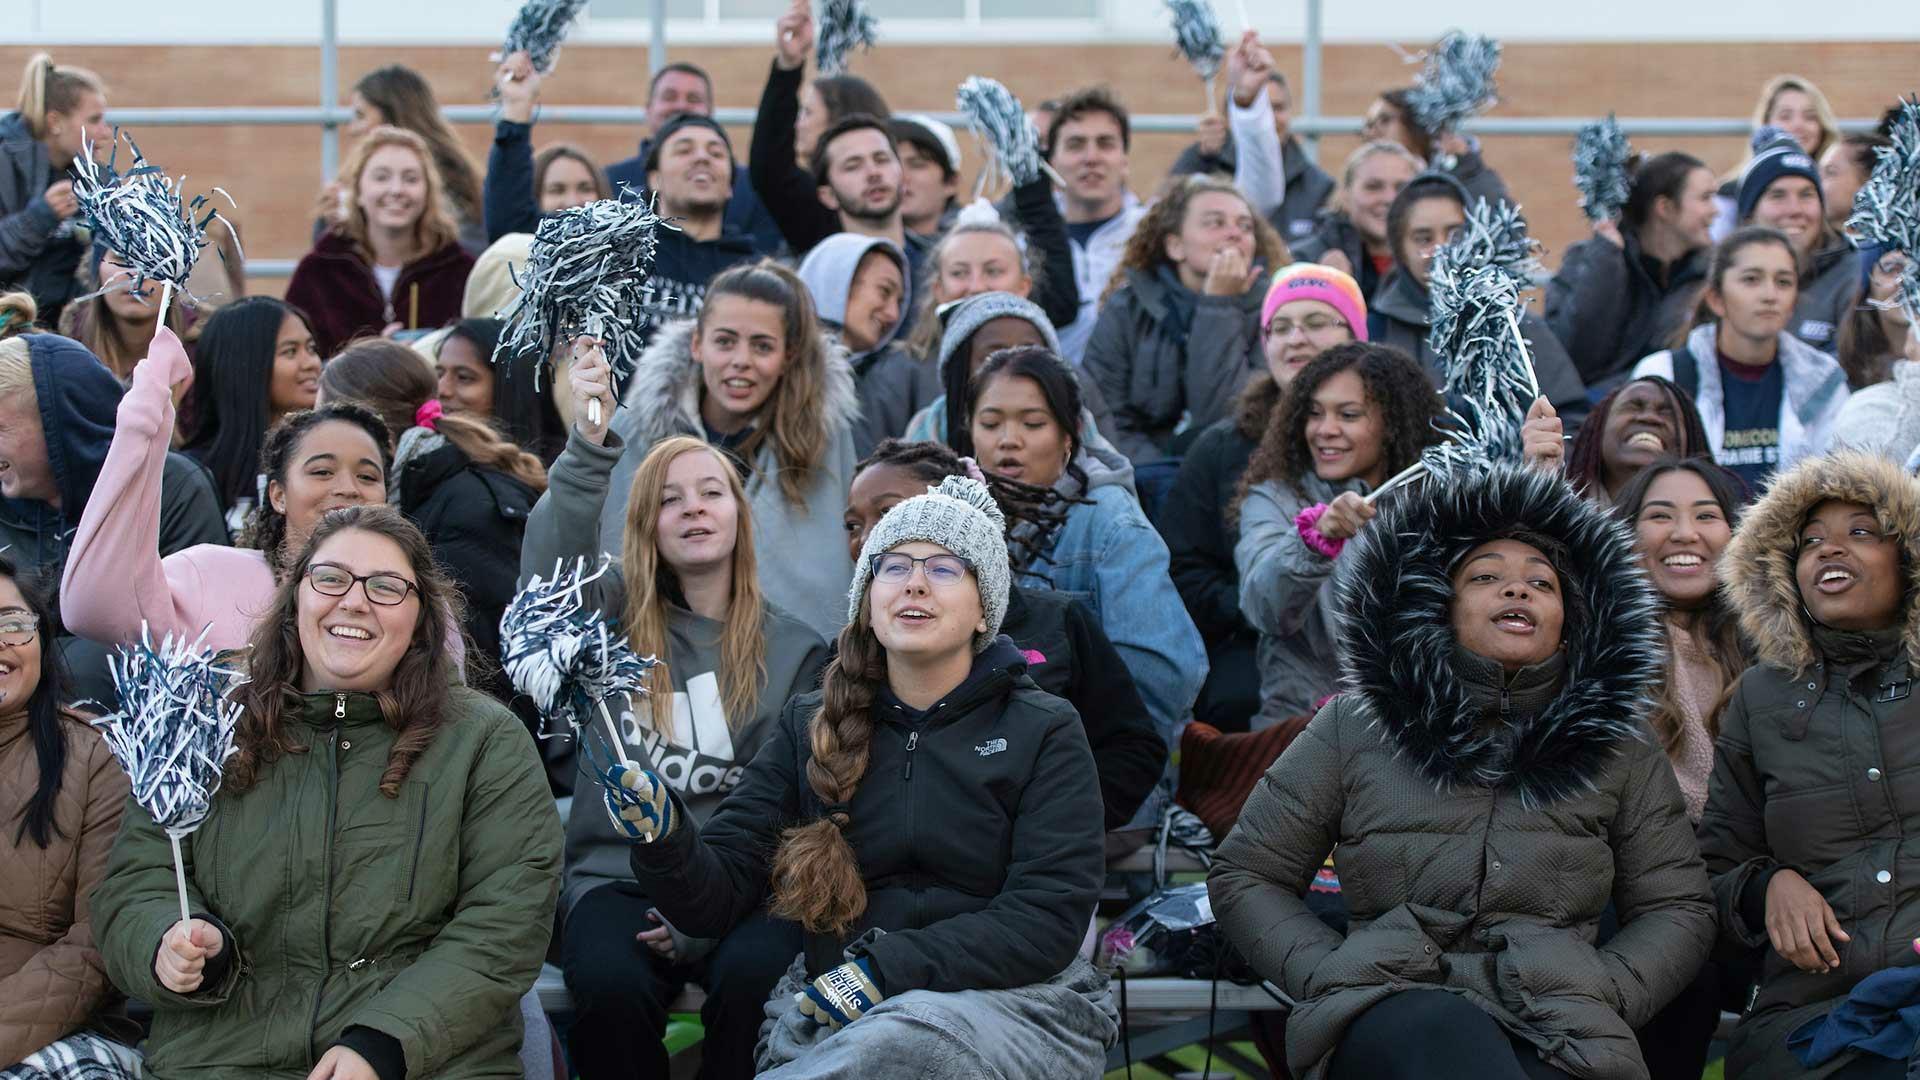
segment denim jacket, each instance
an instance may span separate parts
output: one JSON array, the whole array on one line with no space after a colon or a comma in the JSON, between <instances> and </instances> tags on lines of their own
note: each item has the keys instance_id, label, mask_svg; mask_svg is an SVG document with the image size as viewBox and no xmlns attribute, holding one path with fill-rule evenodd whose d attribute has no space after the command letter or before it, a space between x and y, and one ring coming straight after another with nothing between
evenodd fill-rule
<instances>
[{"instance_id":1,"label":"denim jacket","mask_svg":"<svg viewBox=\"0 0 1920 1080\"><path fill-rule=\"evenodd\" d=\"M1122 473L1105 462L1109 454L1122 467L1126 460L1110 449L1096 457L1083 450L1074 459L1089 479L1086 491L1070 473L1059 482L1092 502L1073 505L1058 533L1049 556L1037 560L1015 583L1021 587L1062 592L1085 604L1099 620L1132 675L1154 723L1171 748L1175 747L1210 667L1205 646L1171 581L1168 549L1129 490L1118 480ZM1149 798L1132 824L1156 821L1165 799Z\"/></svg>"}]
</instances>

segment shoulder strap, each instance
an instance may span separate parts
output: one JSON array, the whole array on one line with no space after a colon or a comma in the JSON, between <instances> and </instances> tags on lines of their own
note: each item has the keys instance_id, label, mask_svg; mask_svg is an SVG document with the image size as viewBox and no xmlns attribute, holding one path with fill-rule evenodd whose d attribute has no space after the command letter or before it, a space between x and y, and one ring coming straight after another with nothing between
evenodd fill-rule
<instances>
[{"instance_id":1,"label":"shoulder strap","mask_svg":"<svg viewBox=\"0 0 1920 1080\"><path fill-rule=\"evenodd\" d=\"M1698 360L1685 342L1671 350L1672 380L1691 397L1697 397L1699 373Z\"/></svg>"}]
</instances>

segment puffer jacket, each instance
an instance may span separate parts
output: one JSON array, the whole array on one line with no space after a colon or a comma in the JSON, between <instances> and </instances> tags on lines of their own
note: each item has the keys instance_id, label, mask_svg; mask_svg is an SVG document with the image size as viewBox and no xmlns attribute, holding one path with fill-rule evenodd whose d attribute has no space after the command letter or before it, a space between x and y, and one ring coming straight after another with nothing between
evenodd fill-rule
<instances>
[{"instance_id":1,"label":"puffer jacket","mask_svg":"<svg viewBox=\"0 0 1920 1080\"><path fill-rule=\"evenodd\" d=\"M1253 287L1238 296L1195 295L1190 325L1182 325L1174 310L1174 286L1159 274L1128 269L1125 283L1104 302L1082 361L1113 411L1114 427L1105 433L1137 465L1165 457L1173 434L1187 426L1203 428L1230 414L1235 396L1264 361L1258 319L1266 287L1266 274L1257 275Z\"/></svg>"},{"instance_id":2,"label":"puffer jacket","mask_svg":"<svg viewBox=\"0 0 1920 1080\"><path fill-rule=\"evenodd\" d=\"M1563 345L1587 386L1614 385L1640 358L1665 348L1676 332L1686 325L1706 272L1707 252L1702 248L1666 267L1663 280L1655 280L1633 230L1623 230L1623 248L1597 236L1571 245L1546 290L1545 318L1556 339Z\"/></svg>"},{"instance_id":3,"label":"puffer jacket","mask_svg":"<svg viewBox=\"0 0 1920 1080\"><path fill-rule=\"evenodd\" d=\"M97 732L76 717L61 724L67 752L47 847L41 849L30 836L19 836L18 811L40 782L40 769L25 710L0 717L0 789L10 801L0 812L0 1033L0 1069L85 1027L132 1041L139 1034L118 1013L119 995L109 983L95 939L88 899L102 876L128 791L127 780Z\"/></svg>"},{"instance_id":4,"label":"puffer jacket","mask_svg":"<svg viewBox=\"0 0 1920 1080\"><path fill-rule=\"evenodd\" d=\"M1857 982L1883 969L1920 963L1911 944L1920 934L1920 857L1911 838L1920 835L1920 699L1910 694L1920 650L1920 490L1897 464L1856 451L1810 461L1776 478L1767 496L1748 510L1722 562L1723 582L1761 661L1743 675L1725 711L1700 836L1725 936L1742 946L1765 949L1758 993L1730 1042L1730 1077L1824 1076L1854 1059L1845 1054L1819 1070L1805 1071L1786 1049L1789 1032L1838 1006ZM1898 627L1864 650L1834 631L1814 631L1799 602L1793 553L1806 512L1830 498L1876 506L1883 528L1901 537L1908 606ZM1834 973L1804 974L1771 949L1763 921L1766 886L1775 868L1794 868L1824 896L1850 941L1834 943L1842 964ZM1833 645L1874 656L1851 664L1828 660Z\"/></svg>"},{"instance_id":5,"label":"puffer jacket","mask_svg":"<svg viewBox=\"0 0 1920 1080\"><path fill-rule=\"evenodd\" d=\"M1259 971L1299 1003L1286 1022L1288 1065L1302 1080L1321 1080L1350 1022L1387 996L1410 988L1453 993L1478 1006L1553 1066L1583 1080L1643 1080L1649 1075L1633 1032L1692 980L1715 936L1707 882L1670 764L1641 727L1642 699L1660 670L1656 607L1626 533L1557 478L1508 466L1482 478L1391 503L1359 536L1341 575L1345 690L1319 713L1259 782L1217 856L1208 887L1220 925ZM1565 647L1546 662L1506 676L1498 665L1458 647L1450 622L1452 562L1472 545L1511 530L1517 522L1566 546L1579 575L1562 578L1590 615L1568 626ZM1352 921L1344 939L1310 912L1302 897L1330 850ZM1622 926L1604 946L1594 947L1598 920L1611 900Z\"/></svg>"},{"instance_id":6,"label":"puffer jacket","mask_svg":"<svg viewBox=\"0 0 1920 1080\"><path fill-rule=\"evenodd\" d=\"M1244 618L1259 634L1257 654L1261 688L1261 707L1251 724L1256 731L1313 711L1315 704L1334 690L1337 672L1335 648L1337 601L1333 591L1336 562L1306 545L1294 520L1308 505L1329 504L1343 492L1367 493L1368 486L1356 478L1334 484L1311 474L1302 478L1299 489L1285 480L1267 480L1249 488L1241 506L1234 560L1238 573L1238 607Z\"/></svg>"},{"instance_id":7,"label":"puffer jacket","mask_svg":"<svg viewBox=\"0 0 1920 1080\"><path fill-rule=\"evenodd\" d=\"M106 967L115 984L156 1009L145 1064L148 1077L305 1079L321 1054L354 1027L399 1041L408 1077L520 1079L520 999L536 980L550 935L562 861L561 829L540 763L518 718L476 690L452 688L448 716L391 800L377 790L395 735L371 694L326 692L298 696L284 725L302 751L273 760L250 790L219 792L205 823L183 844L191 908L225 927L228 959L209 984L186 996L164 989L154 972L154 952L180 914L168 839L143 810L130 805L93 908Z\"/></svg>"},{"instance_id":8,"label":"puffer jacket","mask_svg":"<svg viewBox=\"0 0 1920 1080\"><path fill-rule=\"evenodd\" d=\"M1444 387L1444 361L1427 344L1431 325L1431 300L1428 291L1401 268L1396 266L1369 301L1369 336L1372 341L1401 348L1423 365L1437 389ZM1518 320L1540 388L1559 414L1570 432L1590 409L1586 386L1568 353L1545 320L1524 310Z\"/></svg>"},{"instance_id":9,"label":"puffer jacket","mask_svg":"<svg viewBox=\"0 0 1920 1080\"><path fill-rule=\"evenodd\" d=\"M965 682L917 717L883 691L873 705L868 766L850 801L846 833L868 893L866 908L843 938L808 932L803 951L809 980L842 963L847 944L875 928L887 933L852 949L871 959L881 989L892 997L918 988L938 992L1022 987L1054 977L1073 960L1090 921L1105 868L1100 792L1082 724L1069 704L1040 690L1026 674L1026 661L1008 638L1000 637L977 657ZM691 934L719 936L765 901L781 829L818 820L825 809L805 777L812 750L807 730L822 696L817 691L793 698L738 785L703 826L686 817L665 839L632 845L633 873L670 922Z\"/></svg>"},{"instance_id":10,"label":"puffer jacket","mask_svg":"<svg viewBox=\"0 0 1920 1080\"><path fill-rule=\"evenodd\" d=\"M855 441L859 410L855 380L844 347L823 334L826 363L817 408L824 418L828 437L823 455L805 482L803 503L789 501L779 482L780 466L769 439L750 463L745 480L767 600L804 621L823 637L832 640L846 620L846 587L853 573L841 517L856 462ZM625 445L624 450L570 440L569 445L587 456L616 455L600 527L601 548L618 562L622 549L628 499L635 471L656 443L671 435L705 436L699 405L703 391L699 366L690 353L694 319L663 326L643 355L623 391L623 407L616 410L610 428Z\"/></svg>"}]
</instances>

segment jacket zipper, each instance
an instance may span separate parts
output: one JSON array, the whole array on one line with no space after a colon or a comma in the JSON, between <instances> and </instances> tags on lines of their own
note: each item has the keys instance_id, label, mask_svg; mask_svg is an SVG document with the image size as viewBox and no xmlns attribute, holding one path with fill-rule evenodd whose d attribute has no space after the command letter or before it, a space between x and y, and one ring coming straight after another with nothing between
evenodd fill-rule
<instances>
[{"instance_id":1,"label":"jacket zipper","mask_svg":"<svg viewBox=\"0 0 1920 1080\"><path fill-rule=\"evenodd\" d=\"M330 973L331 942L330 937L332 875L332 846L337 823L339 763L336 737L337 727L328 731L329 749L332 765L328 779L329 791L326 834L323 855L322 918L321 933L322 951L320 959L321 981L316 991L309 1028L309 1056L317 1062L319 1054L313 1043L313 1035L318 1029L318 1022ZM335 717L345 717L346 694L336 694Z\"/></svg>"},{"instance_id":2,"label":"jacket zipper","mask_svg":"<svg viewBox=\"0 0 1920 1080\"><path fill-rule=\"evenodd\" d=\"M919 735L919 730L912 730L909 735L906 746L904 779L910 780L912 772L912 753L916 749Z\"/></svg>"}]
</instances>

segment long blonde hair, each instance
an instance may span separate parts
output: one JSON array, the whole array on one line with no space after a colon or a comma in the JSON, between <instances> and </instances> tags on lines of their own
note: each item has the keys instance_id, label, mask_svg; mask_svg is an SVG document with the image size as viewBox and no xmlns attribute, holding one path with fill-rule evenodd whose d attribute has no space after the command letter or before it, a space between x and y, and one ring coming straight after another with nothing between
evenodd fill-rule
<instances>
[{"instance_id":1,"label":"long blonde hair","mask_svg":"<svg viewBox=\"0 0 1920 1080\"><path fill-rule=\"evenodd\" d=\"M97 74L84 68L56 65L48 53L41 52L29 58L24 70L16 108L34 138L44 140L47 135L46 119L49 112L68 113L79 106L83 92L90 91L104 95L107 88Z\"/></svg>"},{"instance_id":2,"label":"long blonde hair","mask_svg":"<svg viewBox=\"0 0 1920 1080\"><path fill-rule=\"evenodd\" d=\"M415 132L392 126L381 126L370 132L348 155L338 175L338 180L346 194L347 214L335 230L353 241L361 256L371 263L373 259L366 210L358 202L358 187L361 176L375 152L389 146L400 146L412 151L420 162L428 190L422 214L414 229L415 259L420 258L458 242L458 233L449 210L444 180L427 142Z\"/></svg>"},{"instance_id":3,"label":"long blonde hair","mask_svg":"<svg viewBox=\"0 0 1920 1080\"><path fill-rule=\"evenodd\" d=\"M1779 95L1790 90L1807 96L1814 107L1821 131L1819 144L1809 154L1816 162L1841 136L1837 117L1824 93L1810 80L1795 74L1780 74L1771 78L1763 85L1752 116L1750 131L1757 132L1769 122L1769 117ZM1740 164L1721 179L1738 183L1757 151L1750 146Z\"/></svg>"},{"instance_id":4,"label":"long blonde hair","mask_svg":"<svg viewBox=\"0 0 1920 1080\"><path fill-rule=\"evenodd\" d=\"M659 512L670 465L682 455L697 452L711 454L719 463L736 507L736 534L732 555L730 596L720 644L722 699L729 731L736 731L753 715L766 682L763 597L758 583L750 504L735 464L726 453L693 436L672 436L657 443L637 468L629 493L621 563L627 593L623 622L636 653L658 659L647 680L656 731L668 739L673 735L673 695L667 627L669 596L680 591L675 572L659 558Z\"/></svg>"}]
</instances>

